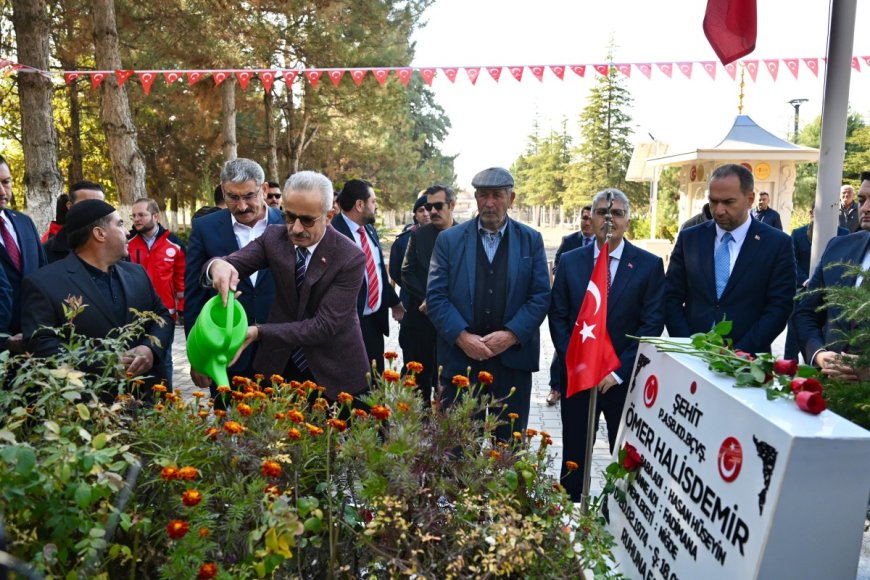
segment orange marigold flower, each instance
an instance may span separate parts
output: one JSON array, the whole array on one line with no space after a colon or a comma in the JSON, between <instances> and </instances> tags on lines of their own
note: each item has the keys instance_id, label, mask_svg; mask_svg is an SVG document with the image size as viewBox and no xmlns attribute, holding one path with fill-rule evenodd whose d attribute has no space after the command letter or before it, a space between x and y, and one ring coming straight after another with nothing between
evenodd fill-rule
<instances>
[{"instance_id":1,"label":"orange marigold flower","mask_svg":"<svg viewBox=\"0 0 870 580\"><path fill-rule=\"evenodd\" d=\"M168 389L167 388L164 384L160 383L152 386L152 390L155 392L160 393L166 393Z\"/></svg>"},{"instance_id":2,"label":"orange marigold flower","mask_svg":"<svg viewBox=\"0 0 870 580\"><path fill-rule=\"evenodd\" d=\"M194 467L190 466L186 466L179 469L178 474L178 479L187 480L192 480L196 479L199 475L199 471Z\"/></svg>"},{"instance_id":3,"label":"orange marigold flower","mask_svg":"<svg viewBox=\"0 0 870 580\"><path fill-rule=\"evenodd\" d=\"M291 380L289 384L291 388L296 389L298 389L302 387L302 383L299 383L301 382L295 380Z\"/></svg>"},{"instance_id":4,"label":"orange marigold flower","mask_svg":"<svg viewBox=\"0 0 870 580\"><path fill-rule=\"evenodd\" d=\"M359 418L364 419L368 417L368 413L365 410L361 409L354 409L353 412L355 416Z\"/></svg>"},{"instance_id":5,"label":"orange marigold flower","mask_svg":"<svg viewBox=\"0 0 870 580\"><path fill-rule=\"evenodd\" d=\"M163 480L170 481L178 478L178 469L173 466L168 466L162 468L160 476Z\"/></svg>"},{"instance_id":6,"label":"orange marigold flower","mask_svg":"<svg viewBox=\"0 0 870 580\"><path fill-rule=\"evenodd\" d=\"M331 418L326 421L326 424L335 429L339 432L343 432L347 429L347 425L346 421L339 419L335 418Z\"/></svg>"},{"instance_id":7,"label":"orange marigold flower","mask_svg":"<svg viewBox=\"0 0 870 580\"><path fill-rule=\"evenodd\" d=\"M264 375L260 373L256 373L255 375L254 373L254 379L257 381L261 381L265 379Z\"/></svg>"},{"instance_id":8,"label":"orange marigold flower","mask_svg":"<svg viewBox=\"0 0 870 580\"><path fill-rule=\"evenodd\" d=\"M508 412L508 417L512 422L517 420L518 418L519 420L519 414L515 412L510 412L509 414Z\"/></svg>"},{"instance_id":9,"label":"orange marigold flower","mask_svg":"<svg viewBox=\"0 0 870 580\"><path fill-rule=\"evenodd\" d=\"M502 454L498 451L494 450L490 450L488 453L489 457L495 460L499 460L502 458Z\"/></svg>"},{"instance_id":10,"label":"orange marigold flower","mask_svg":"<svg viewBox=\"0 0 870 580\"><path fill-rule=\"evenodd\" d=\"M522 434L518 431L516 431L512 433L514 439L518 441L521 440L522 436Z\"/></svg>"},{"instance_id":11,"label":"orange marigold flower","mask_svg":"<svg viewBox=\"0 0 870 580\"><path fill-rule=\"evenodd\" d=\"M408 371L414 373L418 373L422 372L424 367L420 362L412 361L407 363L406 367Z\"/></svg>"},{"instance_id":12,"label":"orange marigold flower","mask_svg":"<svg viewBox=\"0 0 870 580\"><path fill-rule=\"evenodd\" d=\"M189 489L184 491L182 495L182 501L185 506L192 507L198 505L202 500L202 494L197 490L193 489Z\"/></svg>"},{"instance_id":13,"label":"orange marigold flower","mask_svg":"<svg viewBox=\"0 0 870 580\"><path fill-rule=\"evenodd\" d=\"M280 491L277 485L269 484L271 485L267 485L264 489L264 494L277 496L280 495Z\"/></svg>"},{"instance_id":14,"label":"orange marigold flower","mask_svg":"<svg viewBox=\"0 0 870 580\"><path fill-rule=\"evenodd\" d=\"M198 399L203 398L205 397L205 393L201 391L195 391L191 393L193 397Z\"/></svg>"},{"instance_id":15,"label":"orange marigold flower","mask_svg":"<svg viewBox=\"0 0 870 580\"><path fill-rule=\"evenodd\" d=\"M350 394L346 392L340 392L336 399L338 403L343 405L348 404L352 404L354 397Z\"/></svg>"},{"instance_id":16,"label":"orange marigold flower","mask_svg":"<svg viewBox=\"0 0 870 580\"><path fill-rule=\"evenodd\" d=\"M301 437L301 433L298 429L294 428L292 428L288 430L288 437L292 440L299 440Z\"/></svg>"},{"instance_id":17,"label":"orange marigold flower","mask_svg":"<svg viewBox=\"0 0 870 580\"><path fill-rule=\"evenodd\" d=\"M241 415L246 417L252 415L253 409L249 405L242 403L236 406L238 411Z\"/></svg>"},{"instance_id":18,"label":"orange marigold flower","mask_svg":"<svg viewBox=\"0 0 870 580\"><path fill-rule=\"evenodd\" d=\"M208 417L210 413L206 410L201 410L196 414L202 419L204 419Z\"/></svg>"},{"instance_id":19,"label":"orange marigold flower","mask_svg":"<svg viewBox=\"0 0 870 580\"><path fill-rule=\"evenodd\" d=\"M205 538L209 537L211 531L207 528L203 527L204 528L199 528L198 533L201 538Z\"/></svg>"},{"instance_id":20,"label":"orange marigold flower","mask_svg":"<svg viewBox=\"0 0 870 580\"><path fill-rule=\"evenodd\" d=\"M230 386L222 385L217 387L217 392L221 394L226 394L224 393L230 392L231 389Z\"/></svg>"},{"instance_id":21,"label":"orange marigold flower","mask_svg":"<svg viewBox=\"0 0 870 580\"><path fill-rule=\"evenodd\" d=\"M277 412L274 414L274 418L277 420L283 420L286 418L286 414L282 412Z\"/></svg>"},{"instance_id":22,"label":"orange marigold flower","mask_svg":"<svg viewBox=\"0 0 870 580\"><path fill-rule=\"evenodd\" d=\"M252 396L257 399L264 400L268 399L268 394L263 391L257 391L253 393L252 392Z\"/></svg>"},{"instance_id":23,"label":"orange marigold flower","mask_svg":"<svg viewBox=\"0 0 870 580\"><path fill-rule=\"evenodd\" d=\"M469 387L469 380L467 376L461 375L455 375L452 379L452 384L460 388Z\"/></svg>"},{"instance_id":24,"label":"orange marigold flower","mask_svg":"<svg viewBox=\"0 0 870 580\"><path fill-rule=\"evenodd\" d=\"M308 431L311 436L316 436L321 435L325 432L323 429L315 425L307 423L305 425Z\"/></svg>"},{"instance_id":25,"label":"orange marigold flower","mask_svg":"<svg viewBox=\"0 0 870 580\"><path fill-rule=\"evenodd\" d=\"M211 580L217 576L217 565L213 562L207 562L202 564L197 574L197 580Z\"/></svg>"},{"instance_id":26,"label":"orange marigold flower","mask_svg":"<svg viewBox=\"0 0 870 580\"><path fill-rule=\"evenodd\" d=\"M217 409L213 410L214 415L219 418L225 418L227 414L226 410L222 409Z\"/></svg>"},{"instance_id":27,"label":"orange marigold flower","mask_svg":"<svg viewBox=\"0 0 870 580\"><path fill-rule=\"evenodd\" d=\"M402 402L398 402L396 406L398 411L403 412L407 412L410 410L410 406L406 403Z\"/></svg>"},{"instance_id":28,"label":"orange marigold flower","mask_svg":"<svg viewBox=\"0 0 870 580\"><path fill-rule=\"evenodd\" d=\"M287 412L287 418L294 423L298 424L303 422L305 418L303 414L299 410L294 409Z\"/></svg>"},{"instance_id":29,"label":"orange marigold flower","mask_svg":"<svg viewBox=\"0 0 870 580\"><path fill-rule=\"evenodd\" d=\"M228 421L223 425L223 429L229 434L233 435L241 433L244 431L244 427L240 423L233 421Z\"/></svg>"},{"instance_id":30,"label":"orange marigold flower","mask_svg":"<svg viewBox=\"0 0 870 580\"><path fill-rule=\"evenodd\" d=\"M553 442L552 438L548 437L542 439L542 446L548 446L553 444Z\"/></svg>"},{"instance_id":31,"label":"orange marigold flower","mask_svg":"<svg viewBox=\"0 0 870 580\"><path fill-rule=\"evenodd\" d=\"M189 525L187 521L175 519L169 522L167 526L167 532L170 538L176 541L186 535L189 530Z\"/></svg>"},{"instance_id":32,"label":"orange marigold flower","mask_svg":"<svg viewBox=\"0 0 870 580\"><path fill-rule=\"evenodd\" d=\"M579 464L573 461L569 460L565 462L566 469L569 471L574 471L578 469L579 468Z\"/></svg>"},{"instance_id":33,"label":"orange marigold flower","mask_svg":"<svg viewBox=\"0 0 870 580\"><path fill-rule=\"evenodd\" d=\"M387 360L394 360L398 358L398 354L396 352L392 351L387 351L385 352L384 353L384 358Z\"/></svg>"},{"instance_id":34,"label":"orange marigold flower","mask_svg":"<svg viewBox=\"0 0 870 580\"><path fill-rule=\"evenodd\" d=\"M551 436L548 432L544 431L540 431L540 436L545 439L548 438L552 437Z\"/></svg>"},{"instance_id":35,"label":"orange marigold flower","mask_svg":"<svg viewBox=\"0 0 870 580\"><path fill-rule=\"evenodd\" d=\"M246 377L244 377L236 375L232 377L231 382L232 386L237 386L247 384L248 380Z\"/></svg>"},{"instance_id":36,"label":"orange marigold flower","mask_svg":"<svg viewBox=\"0 0 870 580\"><path fill-rule=\"evenodd\" d=\"M318 397L315 401L312 407L315 411L324 411L328 409L329 404L327 400L322 397Z\"/></svg>"},{"instance_id":37,"label":"orange marigold flower","mask_svg":"<svg viewBox=\"0 0 870 580\"><path fill-rule=\"evenodd\" d=\"M266 477L279 477L281 474L281 465L277 462L270 460L265 460L261 466L261 473Z\"/></svg>"},{"instance_id":38,"label":"orange marigold flower","mask_svg":"<svg viewBox=\"0 0 870 580\"><path fill-rule=\"evenodd\" d=\"M263 394L266 395L271 396L273 393L274 395L275 390L273 387L267 387L263 390Z\"/></svg>"},{"instance_id":39,"label":"orange marigold flower","mask_svg":"<svg viewBox=\"0 0 870 580\"><path fill-rule=\"evenodd\" d=\"M317 384L313 381L307 380L303 383L302 384L302 388L306 390L312 390L317 389Z\"/></svg>"},{"instance_id":40,"label":"orange marigold flower","mask_svg":"<svg viewBox=\"0 0 870 580\"><path fill-rule=\"evenodd\" d=\"M218 428L213 427L209 427L206 431L206 435L209 439L213 441L217 439L217 436L220 432Z\"/></svg>"},{"instance_id":41,"label":"orange marigold flower","mask_svg":"<svg viewBox=\"0 0 870 580\"><path fill-rule=\"evenodd\" d=\"M285 382L283 377L281 375L277 374L272 374L270 377L270 382L274 384L280 384Z\"/></svg>"},{"instance_id":42,"label":"orange marigold flower","mask_svg":"<svg viewBox=\"0 0 870 580\"><path fill-rule=\"evenodd\" d=\"M154 407L155 410L159 412L163 411L165 408L165 406L161 403L157 403Z\"/></svg>"},{"instance_id":43,"label":"orange marigold flower","mask_svg":"<svg viewBox=\"0 0 870 580\"><path fill-rule=\"evenodd\" d=\"M526 435L528 438L532 438L538 434L537 430L530 428L529 427L526 431Z\"/></svg>"},{"instance_id":44,"label":"orange marigold flower","mask_svg":"<svg viewBox=\"0 0 870 580\"><path fill-rule=\"evenodd\" d=\"M393 370L388 369L383 372L383 378L386 382L395 383L399 381L400 377L400 373Z\"/></svg>"},{"instance_id":45,"label":"orange marigold flower","mask_svg":"<svg viewBox=\"0 0 870 580\"><path fill-rule=\"evenodd\" d=\"M408 388L415 388L417 385L416 378L413 376L406 376L405 381L404 379L403 386L404 386Z\"/></svg>"},{"instance_id":46,"label":"orange marigold flower","mask_svg":"<svg viewBox=\"0 0 870 580\"><path fill-rule=\"evenodd\" d=\"M384 421L389 418L391 412L389 408L385 406L381 405L376 405L371 408L371 415L380 421Z\"/></svg>"},{"instance_id":47,"label":"orange marigold flower","mask_svg":"<svg viewBox=\"0 0 870 580\"><path fill-rule=\"evenodd\" d=\"M140 386L144 385L144 380L140 379L135 379L131 382L131 386L135 388L142 387Z\"/></svg>"},{"instance_id":48,"label":"orange marigold flower","mask_svg":"<svg viewBox=\"0 0 870 580\"><path fill-rule=\"evenodd\" d=\"M233 391L230 393L233 400L238 401L243 400L245 396L244 392L238 391Z\"/></svg>"},{"instance_id":49,"label":"orange marigold flower","mask_svg":"<svg viewBox=\"0 0 870 580\"><path fill-rule=\"evenodd\" d=\"M493 375L491 373L484 371L480 371L478 374L478 382L481 384L489 385L493 383L494 379Z\"/></svg>"}]
</instances>

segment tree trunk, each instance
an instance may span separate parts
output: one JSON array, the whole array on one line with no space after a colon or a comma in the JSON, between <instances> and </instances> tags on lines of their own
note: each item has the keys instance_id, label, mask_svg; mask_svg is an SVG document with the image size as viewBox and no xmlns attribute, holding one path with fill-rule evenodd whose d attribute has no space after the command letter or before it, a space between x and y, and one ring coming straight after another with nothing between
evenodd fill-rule
<instances>
[{"instance_id":1,"label":"tree trunk","mask_svg":"<svg viewBox=\"0 0 870 580\"><path fill-rule=\"evenodd\" d=\"M273 97L271 92L264 92L264 107L265 121L266 137L268 148L268 168L267 172L269 180L277 182L282 185L278 168L277 145L277 141L273 111Z\"/></svg>"},{"instance_id":2,"label":"tree trunk","mask_svg":"<svg viewBox=\"0 0 870 580\"><path fill-rule=\"evenodd\" d=\"M101 86L101 124L106 137L113 178L118 189L120 203L118 209L121 216L129 216L133 202L139 197L147 197L145 179L146 170L143 156L137 144L137 132L133 121L125 88L118 86L115 75L107 75ZM113 70L122 69L118 44L114 0L92 0L94 30L95 62L98 70Z\"/></svg>"},{"instance_id":3,"label":"tree trunk","mask_svg":"<svg viewBox=\"0 0 870 580\"><path fill-rule=\"evenodd\" d=\"M236 116L235 93L235 77L230 76L221 84L222 100L222 118L223 152L225 161L229 161L237 158Z\"/></svg>"},{"instance_id":4,"label":"tree trunk","mask_svg":"<svg viewBox=\"0 0 870 580\"><path fill-rule=\"evenodd\" d=\"M21 130L24 158L24 174L25 196L28 212L39 231L45 231L54 215L55 200L63 188L63 181L57 160L58 139L53 119L52 96L53 91L51 79L37 73L18 73L21 120ZM13 0L13 22L15 31L18 61L43 70L49 70L49 20L44 0Z\"/></svg>"}]
</instances>

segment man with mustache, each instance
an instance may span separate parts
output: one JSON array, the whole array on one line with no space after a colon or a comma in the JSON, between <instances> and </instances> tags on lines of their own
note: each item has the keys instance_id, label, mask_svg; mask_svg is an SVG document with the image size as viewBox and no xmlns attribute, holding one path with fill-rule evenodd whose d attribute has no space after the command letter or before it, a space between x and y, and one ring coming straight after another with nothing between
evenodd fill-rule
<instances>
[{"instance_id":1,"label":"man with mustache","mask_svg":"<svg viewBox=\"0 0 870 580\"><path fill-rule=\"evenodd\" d=\"M267 376L278 372L287 380L312 380L326 389L326 397L334 402L341 391L359 395L368 388L366 374L369 370L362 334L357 316L357 296L364 280L366 257L353 241L338 233L327 221L332 215L332 184L324 175L311 171L302 171L291 176L285 184L282 201L286 226L270 225L261 237L226 258L212 261L206 267L205 277L223 297L240 286L240 280L258 270L270 269L275 277L276 295L273 308L267 320L250 325L241 353L250 344L261 344L253 360L253 369Z\"/></svg>"},{"instance_id":2,"label":"man with mustache","mask_svg":"<svg viewBox=\"0 0 870 580\"><path fill-rule=\"evenodd\" d=\"M238 158L225 163L221 173L221 192L228 207L194 220L188 244L186 259L187 263L184 282L185 334L189 334L206 301L215 295L214 291L200 285L200 275L203 267L210 259L230 254L259 238L270 224L283 224L280 211L266 206L267 185L262 167L251 159ZM268 268L246 275L238 284L239 300L251 324L266 322L275 296L275 286L272 272ZM230 377L237 375L250 377L254 374L251 365L256 349L250 349L229 370ZM198 388L211 388L214 397L216 387L208 377L191 370L191 376ZM218 403L223 398L215 398Z\"/></svg>"}]
</instances>

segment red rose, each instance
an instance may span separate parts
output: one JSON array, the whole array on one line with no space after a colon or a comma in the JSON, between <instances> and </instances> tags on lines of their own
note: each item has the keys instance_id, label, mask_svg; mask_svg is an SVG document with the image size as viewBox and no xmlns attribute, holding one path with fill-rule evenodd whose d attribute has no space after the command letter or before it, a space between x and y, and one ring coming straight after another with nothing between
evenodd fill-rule
<instances>
[{"instance_id":1,"label":"red rose","mask_svg":"<svg viewBox=\"0 0 870 580\"><path fill-rule=\"evenodd\" d=\"M633 445L627 443L623 446L626 453L622 466L625 470L631 472L636 470L643 465L643 459L637 450Z\"/></svg>"},{"instance_id":2,"label":"red rose","mask_svg":"<svg viewBox=\"0 0 870 580\"><path fill-rule=\"evenodd\" d=\"M736 350L734 353L737 357L745 359L749 361L751 361L755 359L754 355L750 353L740 350Z\"/></svg>"},{"instance_id":3,"label":"red rose","mask_svg":"<svg viewBox=\"0 0 870 580\"><path fill-rule=\"evenodd\" d=\"M790 383L790 387L793 393L797 394L804 391L808 392L821 393L823 389L821 384L817 379L811 378L795 378Z\"/></svg>"},{"instance_id":4,"label":"red rose","mask_svg":"<svg viewBox=\"0 0 870 580\"><path fill-rule=\"evenodd\" d=\"M826 409L826 403L821 393L821 392L802 391L796 395L795 399L797 404L800 409L811 414L816 415Z\"/></svg>"},{"instance_id":5,"label":"red rose","mask_svg":"<svg viewBox=\"0 0 870 580\"><path fill-rule=\"evenodd\" d=\"M791 376L796 375L798 368L798 363L796 360L778 359L773 364L773 372L777 374Z\"/></svg>"}]
</instances>

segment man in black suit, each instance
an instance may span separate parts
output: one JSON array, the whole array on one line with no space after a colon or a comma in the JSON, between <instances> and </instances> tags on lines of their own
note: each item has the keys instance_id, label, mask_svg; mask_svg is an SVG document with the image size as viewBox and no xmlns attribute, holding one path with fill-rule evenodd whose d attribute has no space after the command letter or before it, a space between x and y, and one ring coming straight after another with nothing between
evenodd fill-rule
<instances>
[{"instance_id":1,"label":"man in black suit","mask_svg":"<svg viewBox=\"0 0 870 580\"><path fill-rule=\"evenodd\" d=\"M266 205L267 184L264 172L260 165L250 159L238 158L225 163L221 173L221 195L227 207L194 220L187 248L184 293L185 315L185 335L189 334L206 301L217 293L212 289L200 285L200 276L203 266L211 259L228 255L246 246L264 233L268 225L284 223L280 211ZM267 321L275 296L275 287L271 270L266 268L242 279L237 287L241 292L239 299L251 324L263 323ZM228 369L230 377L237 375L251 377L253 373L252 361L257 345L245 351L236 363ZM191 370L191 376L198 388L211 388L213 398L216 392L210 378ZM224 398L218 397L214 399L220 405Z\"/></svg>"},{"instance_id":2,"label":"man in black suit","mask_svg":"<svg viewBox=\"0 0 870 580\"><path fill-rule=\"evenodd\" d=\"M4 157L0 154L0 247L0 258L12 296L12 305L8 328L10 336L0 350L9 350L16 353L23 352L21 317L21 290L22 280L25 276L46 264L46 256L41 244L39 235L32 220L24 214L11 210L8 206L13 197L13 188L10 168Z\"/></svg>"},{"instance_id":3,"label":"man in black suit","mask_svg":"<svg viewBox=\"0 0 870 580\"><path fill-rule=\"evenodd\" d=\"M387 310L391 309L394 320L401 321L405 312L397 294L390 284L377 232L373 226L377 207L376 197L372 184L364 180L353 179L346 182L337 199L341 209L341 215L332 219L332 226L340 233L350 238L362 249L366 256L364 283L358 296L358 312L368 360L376 362L378 372L384 372L384 336L389 336L389 322Z\"/></svg>"},{"instance_id":4,"label":"man in black suit","mask_svg":"<svg viewBox=\"0 0 870 580\"><path fill-rule=\"evenodd\" d=\"M787 234L750 218L749 212L754 202L754 180L750 171L741 165L728 164L718 167L710 176L708 197L713 220L680 232L668 265L664 301L668 333L672 337L688 337L695 333L706 332L723 319L732 321L731 337L735 348L751 353L770 352L772 342L785 328L792 310L796 284L794 255L790 238Z\"/></svg>"},{"instance_id":5,"label":"man in black suit","mask_svg":"<svg viewBox=\"0 0 870 580\"><path fill-rule=\"evenodd\" d=\"M72 320L77 334L92 338L101 338L111 335L118 327L131 323L136 315L130 309L156 312L165 323L149 322L143 334L130 343L120 359L127 374L134 376L151 376L150 384L165 379L162 344L168 344L174 331L173 319L153 288L144 269L139 265L123 261L127 254L127 232L119 215L112 206L101 200L85 200L73 206L67 216L68 241L73 251L64 259L53 263L25 277L22 286L22 319L23 331L30 341L29 346L36 356L52 356L62 349L63 337L39 328L45 326L57 328L65 324L64 302L70 296L81 297L87 306ZM148 397L151 390L146 388L142 395ZM102 372L102 369L90 368L89 372Z\"/></svg>"},{"instance_id":6,"label":"man in black suit","mask_svg":"<svg viewBox=\"0 0 870 580\"><path fill-rule=\"evenodd\" d=\"M757 207L751 210L752 218L758 221L780 230L783 230L780 214L769 205L770 201L770 197L768 192L763 191L758 194Z\"/></svg>"},{"instance_id":7,"label":"man in black suit","mask_svg":"<svg viewBox=\"0 0 870 580\"><path fill-rule=\"evenodd\" d=\"M588 294L587 290L594 266L604 242L608 191L613 195L612 215L613 227L609 248L610 287L608 291L607 328L621 366L601 381L597 401L599 412L605 414L610 448L612 453L627 393L627 388L639 342L626 336L660 336L664 326L663 304L664 270L662 259L635 246L623 238L630 224L630 207L628 197L620 190L606 190L596 194L593 200L593 227L597 243L566 253L556 274L548 317L553 342L561 361L565 358L579 312ZM583 469L568 470L565 462L571 460L583 467L586 444L590 393L587 389L563 400L561 406L564 451L560 480L574 501L581 501ZM566 383L562 389L563 394L568 393Z\"/></svg>"},{"instance_id":8,"label":"man in black suit","mask_svg":"<svg viewBox=\"0 0 870 580\"><path fill-rule=\"evenodd\" d=\"M420 362L423 366L423 371L417 375L417 384L424 401L427 406L431 403L435 377L437 332L428 317L426 302L429 266L437 237L441 232L454 225L453 212L456 201L456 194L450 187L440 184L436 184L427 188L425 195L425 207L428 211L430 223L420 227L411 234L402 268L402 286L410 295L410 304L403 323L411 330L407 348L403 347L406 365L408 361Z\"/></svg>"},{"instance_id":9,"label":"man in black suit","mask_svg":"<svg viewBox=\"0 0 870 580\"><path fill-rule=\"evenodd\" d=\"M87 199L94 199L105 200L105 190L101 184L89 181L81 181L72 185L69 192L67 204L67 212L76 203L80 202ZM43 245L48 262L49 263L64 259L71 251L68 243L66 230L62 228L58 233L47 240Z\"/></svg>"}]
</instances>

